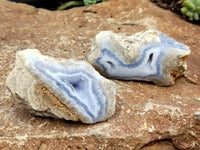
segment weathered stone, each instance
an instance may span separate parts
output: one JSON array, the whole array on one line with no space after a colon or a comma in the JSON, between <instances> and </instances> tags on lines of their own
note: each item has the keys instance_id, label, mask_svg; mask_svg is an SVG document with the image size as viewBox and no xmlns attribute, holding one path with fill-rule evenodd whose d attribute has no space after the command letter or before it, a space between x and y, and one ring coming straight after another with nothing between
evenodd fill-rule
<instances>
[{"instance_id":1,"label":"weathered stone","mask_svg":"<svg viewBox=\"0 0 200 150\"><path fill-rule=\"evenodd\" d=\"M167 142L159 142L150 144L147 146L146 146L140 150L176 150L172 144L172 143L165 141Z\"/></svg>"},{"instance_id":2,"label":"weathered stone","mask_svg":"<svg viewBox=\"0 0 200 150\"><path fill-rule=\"evenodd\" d=\"M85 123L94 123L106 120L112 116L115 110L115 89L116 91L115 83L104 78L90 66L87 62L70 59L71 60L61 59L57 59L50 57L42 55L38 50L34 49L29 49L22 51L18 52L16 56L16 62L15 67L8 77L6 82L8 87L12 93L15 99L24 105L28 110L34 114L42 116L50 116L59 118L63 118L67 120L71 120L76 121L80 120Z\"/></svg>"}]
</instances>

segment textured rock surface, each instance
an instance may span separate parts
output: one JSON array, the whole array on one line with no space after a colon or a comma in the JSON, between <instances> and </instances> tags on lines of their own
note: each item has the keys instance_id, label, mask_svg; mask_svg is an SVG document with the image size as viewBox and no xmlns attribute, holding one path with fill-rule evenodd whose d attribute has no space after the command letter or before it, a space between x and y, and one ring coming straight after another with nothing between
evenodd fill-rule
<instances>
[{"instance_id":1,"label":"textured rock surface","mask_svg":"<svg viewBox=\"0 0 200 150\"><path fill-rule=\"evenodd\" d=\"M132 80L149 81L153 82L158 85L163 86L168 86L173 84L176 79L182 75L187 68L186 62L185 61L190 53L190 49L185 45L169 37L158 31L154 30L148 30L139 32L127 37L125 36L121 36L110 31L103 31L97 34L93 42L92 49L88 57L88 61L95 67L104 75L111 78L117 79L128 80Z\"/></svg>"},{"instance_id":2,"label":"textured rock surface","mask_svg":"<svg viewBox=\"0 0 200 150\"><path fill-rule=\"evenodd\" d=\"M12 3L4 0L0 0L0 5L0 110L0 149L24 150L31 149L37 149L41 150L50 149L109 149L138 149L152 146L161 145L158 143L169 143L164 147L171 146L181 149L199 149L200 133L200 120L199 115L200 109L200 60L200 42L200 27L182 20L179 16L173 13L168 10L164 10L156 6L148 0L135 1L131 0L115 0L86 7L76 8L62 12L54 12L38 9L25 5ZM95 35L101 31L109 30L118 33L123 33L129 36L135 33L147 29L156 29L181 42L187 45L191 48L191 53L187 60L188 69L185 76L177 80L175 85L168 87L159 87L151 84L140 82L115 81L118 87L116 99L116 112L108 121L92 125L88 125L55 119L36 117L27 112L27 110L17 104L6 87L5 82L8 75L14 67L16 52L29 48L35 48L40 49L43 54L57 57L58 58L74 58L84 61L90 50L92 40Z\"/></svg>"},{"instance_id":3,"label":"textured rock surface","mask_svg":"<svg viewBox=\"0 0 200 150\"><path fill-rule=\"evenodd\" d=\"M98 122L103 121L109 118L114 114L115 108L115 99L116 87L115 83L102 77L88 62L84 61L79 61L72 59L56 59L52 57L47 56L43 56L37 49L29 49L18 52L16 55L16 59L15 68L11 72L8 77L6 83L8 87L12 93L15 99L21 103L31 112L37 115L44 116L50 116L58 118L76 121L80 120L85 123L94 123Z\"/></svg>"}]
</instances>

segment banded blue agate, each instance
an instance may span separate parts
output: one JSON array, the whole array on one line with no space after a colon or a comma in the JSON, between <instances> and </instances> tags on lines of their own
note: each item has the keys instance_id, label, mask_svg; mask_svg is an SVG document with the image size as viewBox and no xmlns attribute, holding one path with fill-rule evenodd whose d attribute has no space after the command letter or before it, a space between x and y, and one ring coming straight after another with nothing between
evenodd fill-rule
<instances>
[{"instance_id":1,"label":"banded blue agate","mask_svg":"<svg viewBox=\"0 0 200 150\"><path fill-rule=\"evenodd\" d=\"M91 65L84 61L59 59L51 58L53 57L44 56L37 50L25 50L17 54L20 60L26 69L40 84L44 86L58 99L61 104L66 106L69 110L71 112L76 116L84 123L94 123L102 121L107 119L111 117L114 112L115 106L115 89L116 91L115 83L104 78L96 71L93 69ZM58 116L58 111L53 114ZM73 119L68 118L72 121Z\"/></svg>"},{"instance_id":2,"label":"banded blue agate","mask_svg":"<svg viewBox=\"0 0 200 150\"><path fill-rule=\"evenodd\" d=\"M88 61L104 75L108 77L116 79L129 80L134 80L149 81L153 82L158 85L162 86L166 86L174 84L174 80L178 77L183 74L187 67L185 60L190 53L190 49L185 45L176 41L173 39L158 31L152 30L148 30L140 32L128 37L124 36L121 36L109 31L103 31L98 34L95 38L93 42L92 49L88 57Z\"/></svg>"}]
</instances>

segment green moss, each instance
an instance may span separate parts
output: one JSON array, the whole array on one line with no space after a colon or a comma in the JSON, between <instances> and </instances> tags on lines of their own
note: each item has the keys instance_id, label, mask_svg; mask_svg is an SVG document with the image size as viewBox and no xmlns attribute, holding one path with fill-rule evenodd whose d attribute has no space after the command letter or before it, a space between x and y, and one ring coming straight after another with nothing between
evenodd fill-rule
<instances>
[{"instance_id":1,"label":"green moss","mask_svg":"<svg viewBox=\"0 0 200 150\"><path fill-rule=\"evenodd\" d=\"M199 20L200 16L200 0L183 0L183 2L181 10L182 14L185 14L189 19L190 20Z\"/></svg>"}]
</instances>

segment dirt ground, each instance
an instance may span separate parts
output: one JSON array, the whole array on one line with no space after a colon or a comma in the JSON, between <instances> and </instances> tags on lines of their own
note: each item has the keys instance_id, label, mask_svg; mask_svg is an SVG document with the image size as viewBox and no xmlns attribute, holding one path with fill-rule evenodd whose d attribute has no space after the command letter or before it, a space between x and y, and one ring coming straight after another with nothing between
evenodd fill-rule
<instances>
[{"instance_id":1,"label":"dirt ground","mask_svg":"<svg viewBox=\"0 0 200 150\"><path fill-rule=\"evenodd\" d=\"M163 9L157 6L149 0L113 0L89 6L73 8L69 10L61 11L50 11L43 9L37 9L29 5L13 3L6 0L0 0L0 149L7 150L23 150L31 149L48 150L75 149L82 149L87 150L100 149L133 149L138 150L143 148L146 150L153 147L155 149L159 147L171 149L189 149L200 150L200 41L200 26L195 24L190 23L180 18L180 16L168 10ZM5 81L9 73L14 67L16 52L29 48L37 48L44 54L56 57L66 58L85 59L90 50L92 40L98 32L108 30L127 35L131 35L135 33L147 29L156 29L181 42L187 45L191 48L191 55L187 58L188 69L183 77L179 78L173 86L167 87L159 87L150 83L130 81L132 82L114 80L117 84L118 88L116 98L116 112L112 118L104 122L91 125L49 118L36 117L31 115L14 100L5 85Z\"/></svg>"}]
</instances>

